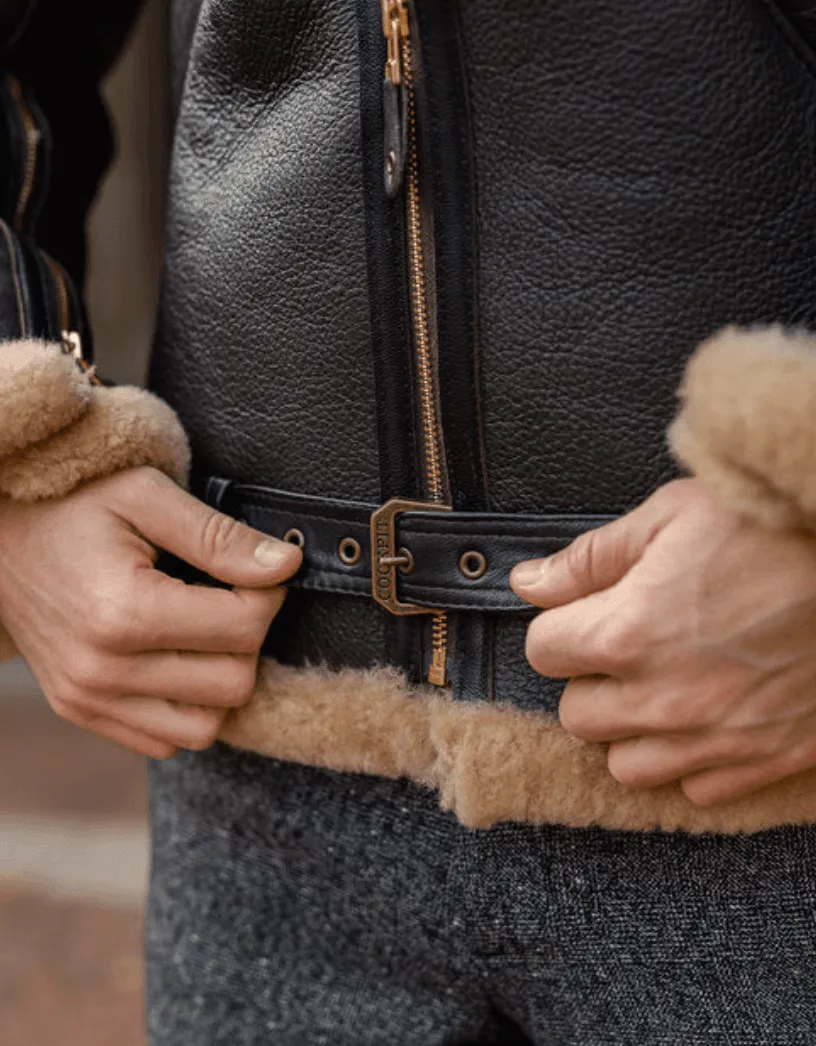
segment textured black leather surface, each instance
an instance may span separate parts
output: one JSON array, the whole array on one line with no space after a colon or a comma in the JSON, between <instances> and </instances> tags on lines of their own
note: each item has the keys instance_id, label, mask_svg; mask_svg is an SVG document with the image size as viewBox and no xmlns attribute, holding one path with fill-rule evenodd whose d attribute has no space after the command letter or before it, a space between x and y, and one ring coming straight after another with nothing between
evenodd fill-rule
<instances>
[{"instance_id":1,"label":"textured black leather surface","mask_svg":"<svg viewBox=\"0 0 816 1046\"><path fill-rule=\"evenodd\" d=\"M546 556L566 546L583 531L609 522L611 517L543 516L436 511L405 511L395 517L395 549L406 549L413 558L412 570L399 578L399 600L437 609L530 612L530 607L510 590L507 579L513 566L522 560ZM289 584L297 588L370 597L372 585L370 519L378 505L305 496L257 486L227 482L213 476L197 495L214 507L244 520L252 527L281 539L296 528L303 537L303 565ZM459 568L462 557L475 552L484 557L484 570L480 577L470 577ZM353 539L359 547L359 561L347 565L339 555L343 539Z\"/></svg>"},{"instance_id":2,"label":"textured black leather surface","mask_svg":"<svg viewBox=\"0 0 816 1046\"><path fill-rule=\"evenodd\" d=\"M113 151L110 127L99 93L99 82L119 52L139 5L139 0L0 0L0 216L5 228L0 247L0 336L6 338L25 333L56 339L66 323L82 333L85 357L92 358L92 337L83 320L82 293L85 264L85 220L100 179ZM56 288L52 264L46 254L60 265L68 292L70 314L66 319L61 306L63 290Z\"/></svg>"},{"instance_id":3,"label":"textured black leather surface","mask_svg":"<svg viewBox=\"0 0 816 1046\"><path fill-rule=\"evenodd\" d=\"M788 35L793 46L800 50L805 60L811 64L814 60L814 44L816 44L816 4L811 0L765 0L772 16L777 18L782 29Z\"/></svg>"},{"instance_id":4,"label":"textured black leather surface","mask_svg":"<svg viewBox=\"0 0 816 1046\"><path fill-rule=\"evenodd\" d=\"M677 473L664 444L682 366L697 342L727 322L816 323L816 71L810 46L814 7L803 0L677 0L673 2L531 4L526 0L420 0L422 152L434 214L439 371L452 500L458 508L512 514L610 516L625 512ZM177 111L163 302L150 384L180 411L201 472L313 495L373 503L418 489L393 490L394 476L411 480L410 436L414 409L403 361L407 319L393 293L403 269L382 263L401 242L397 220L374 193L373 163L381 181L382 94L365 86L381 82L383 53L373 55L379 3L356 0L175 0L174 9ZM371 600L293 591L267 645L285 660L361 665L394 658L393 623ZM456 696L485 696L555 709L563 682L539 678L523 660L524 623L505 613L453 621Z\"/></svg>"},{"instance_id":5,"label":"textured black leather surface","mask_svg":"<svg viewBox=\"0 0 816 1046\"><path fill-rule=\"evenodd\" d=\"M19 35L36 4L37 0L1 0L0 5L0 47L10 46Z\"/></svg>"},{"instance_id":6,"label":"textured black leather surface","mask_svg":"<svg viewBox=\"0 0 816 1046\"><path fill-rule=\"evenodd\" d=\"M5 221L0 218L0 341L10 340L22 337L35 337L59 342L64 322L61 307L61 293L55 282L51 265L30 237L16 234ZM82 332L82 317L69 295L69 329Z\"/></svg>"}]
</instances>

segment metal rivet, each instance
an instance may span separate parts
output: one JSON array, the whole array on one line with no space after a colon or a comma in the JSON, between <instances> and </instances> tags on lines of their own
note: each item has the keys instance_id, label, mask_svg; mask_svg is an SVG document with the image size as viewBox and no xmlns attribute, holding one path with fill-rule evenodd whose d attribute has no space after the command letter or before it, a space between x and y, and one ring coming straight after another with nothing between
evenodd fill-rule
<instances>
[{"instance_id":1,"label":"metal rivet","mask_svg":"<svg viewBox=\"0 0 816 1046\"><path fill-rule=\"evenodd\" d=\"M360 543L355 539L351 537L345 537L340 542L338 548L338 555L342 562L347 565L352 566L359 562L362 552Z\"/></svg>"},{"instance_id":2,"label":"metal rivet","mask_svg":"<svg viewBox=\"0 0 816 1046\"><path fill-rule=\"evenodd\" d=\"M461 573L469 579L474 580L481 578L485 573L487 566L486 558L481 552L474 550L469 550L462 554L459 561L459 568Z\"/></svg>"},{"instance_id":3,"label":"metal rivet","mask_svg":"<svg viewBox=\"0 0 816 1046\"><path fill-rule=\"evenodd\" d=\"M296 545L301 549L303 549L305 545L305 538L303 532L297 528L291 528L283 535L283 540Z\"/></svg>"}]
</instances>

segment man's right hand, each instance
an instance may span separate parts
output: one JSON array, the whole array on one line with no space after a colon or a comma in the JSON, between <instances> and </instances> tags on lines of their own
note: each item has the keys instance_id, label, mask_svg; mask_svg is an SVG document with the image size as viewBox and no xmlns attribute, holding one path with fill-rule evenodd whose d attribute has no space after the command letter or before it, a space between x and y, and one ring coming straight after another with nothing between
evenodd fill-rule
<instances>
[{"instance_id":1,"label":"man's right hand","mask_svg":"<svg viewBox=\"0 0 816 1046\"><path fill-rule=\"evenodd\" d=\"M286 595L280 584L296 572L302 558L297 546L268 537L202 503L156 469L141 466L86 484L63 499L32 503L0 502L0 617L57 714L151 758L168 758L179 748L204 749L215 740L227 710L245 704L253 692L260 646ZM154 568L159 549L163 549L235 588L227 589L187 584Z\"/></svg>"}]
</instances>

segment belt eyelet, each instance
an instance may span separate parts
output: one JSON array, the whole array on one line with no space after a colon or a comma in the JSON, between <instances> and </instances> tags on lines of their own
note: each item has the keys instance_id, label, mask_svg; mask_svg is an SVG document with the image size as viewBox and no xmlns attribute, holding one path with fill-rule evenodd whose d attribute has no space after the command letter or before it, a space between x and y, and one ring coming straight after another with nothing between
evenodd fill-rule
<instances>
[{"instance_id":1,"label":"belt eyelet","mask_svg":"<svg viewBox=\"0 0 816 1046\"><path fill-rule=\"evenodd\" d=\"M462 554L459 560L459 570L465 577L471 580L477 580L483 576L487 568L487 560L483 553L477 550L468 550Z\"/></svg>"},{"instance_id":2,"label":"belt eyelet","mask_svg":"<svg viewBox=\"0 0 816 1046\"><path fill-rule=\"evenodd\" d=\"M305 538L303 532L299 529L293 527L286 531L286 533L282 536L284 541L294 544L302 550L305 545Z\"/></svg>"},{"instance_id":3,"label":"belt eyelet","mask_svg":"<svg viewBox=\"0 0 816 1046\"><path fill-rule=\"evenodd\" d=\"M347 536L341 539L338 546L338 556L343 563L348 566L355 566L359 561L362 554L362 549L360 544L356 539Z\"/></svg>"}]
</instances>

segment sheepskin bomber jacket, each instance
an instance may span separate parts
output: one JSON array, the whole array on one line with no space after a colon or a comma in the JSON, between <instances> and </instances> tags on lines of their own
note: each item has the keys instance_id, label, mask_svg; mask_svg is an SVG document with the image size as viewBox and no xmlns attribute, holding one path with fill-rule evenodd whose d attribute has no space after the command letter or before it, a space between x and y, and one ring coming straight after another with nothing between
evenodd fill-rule
<instances>
[{"instance_id":1,"label":"sheepskin bomber jacket","mask_svg":"<svg viewBox=\"0 0 816 1046\"><path fill-rule=\"evenodd\" d=\"M226 721L221 740L271 756L351 772L406 777L438 791L442 804L472 828L509 820L643 830L748 832L779 824L816 821L816 770L792 777L746 799L704 809L693 806L676 786L634 790L607 774L604 746L576 741L558 725L558 700L566 681L539 677L524 660L524 637L532 612L507 587L512 564L562 548L579 533L625 513L682 470L694 472L729 504L768 527L816 526L816 306L816 22L805 0L635 0L627 4L468 0L171 0L170 38L174 124L162 300L147 390L113 385L96 372L82 302L84 216L111 149L97 85L120 45L137 3L102 0L0 0L0 496L26 500L61 496L90 478L138 464L156 465L210 504L304 548L304 563L264 644L254 698ZM157 565L192 581L211 581L164 555ZM13 642L2 634L0 655L14 656Z\"/></svg>"}]
</instances>

